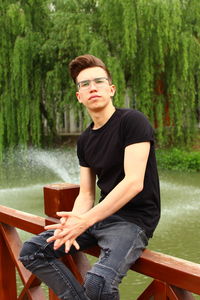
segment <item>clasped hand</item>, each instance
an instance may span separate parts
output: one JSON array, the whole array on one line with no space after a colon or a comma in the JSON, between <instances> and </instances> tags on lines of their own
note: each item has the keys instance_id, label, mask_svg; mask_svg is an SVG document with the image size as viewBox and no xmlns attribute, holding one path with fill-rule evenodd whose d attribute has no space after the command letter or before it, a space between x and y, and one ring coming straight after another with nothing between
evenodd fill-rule
<instances>
[{"instance_id":1,"label":"clasped hand","mask_svg":"<svg viewBox=\"0 0 200 300\"><path fill-rule=\"evenodd\" d=\"M81 234L89 227L87 224L86 219L73 213L74 212L57 212L57 215L62 218L60 218L60 223L55 224L46 226L45 227L46 230L53 229L55 229L54 234L53 236L47 239L47 242L50 242L54 241L54 250L56 250L64 244L65 244L65 252L68 253L72 245L79 251L80 247L76 240L77 237Z\"/></svg>"}]
</instances>

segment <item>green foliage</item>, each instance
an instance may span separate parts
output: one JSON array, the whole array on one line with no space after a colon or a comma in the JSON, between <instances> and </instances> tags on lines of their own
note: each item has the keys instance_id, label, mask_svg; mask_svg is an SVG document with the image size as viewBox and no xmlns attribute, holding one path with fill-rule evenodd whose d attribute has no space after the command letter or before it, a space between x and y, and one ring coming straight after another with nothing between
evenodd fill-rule
<instances>
[{"instance_id":1,"label":"green foliage","mask_svg":"<svg viewBox=\"0 0 200 300\"><path fill-rule=\"evenodd\" d=\"M0 76L1 80L0 87L0 96L1 114L0 151L2 154L3 149L8 147L12 148L17 145L26 146L30 143L40 146L41 140L41 119L40 112L41 90L42 62L40 56L40 51L44 38L44 34L47 24L46 18L49 18L45 7L43 7L43 1L38 0L34 1L5 1L0 3L0 8L3 13L1 17L0 35L1 39L0 56L1 65L0 70Z\"/></svg>"},{"instance_id":2,"label":"green foliage","mask_svg":"<svg viewBox=\"0 0 200 300\"><path fill-rule=\"evenodd\" d=\"M0 157L4 148L12 148L18 145L41 145L45 134L55 137L57 133L58 115L62 115L64 111L69 115L72 108L83 128L89 120L87 114L77 103L75 95L75 88L69 76L67 66L70 60L79 55L86 53L90 53L99 57L107 64L113 76L113 81L117 87L117 92L113 103L119 107L128 106L140 110L147 115L156 130L157 141L159 146L175 145L174 146L191 145L196 136L198 119L197 114L200 108L200 0L84 0L80 1L72 0L6 0L0 2L1 17L0 22Z\"/></svg>"},{"instance_id":3,"label":"green foliage","mask_svg":"<svg viewBox=\"0 0 200 300\"><path fill-rule=\"evenodd\" d=\"M180 149L174 148L170 148L172 149L165 149L167 150L159 149L158 149L156 153L157 157L158 165L161 169L175 170L182 171L186 171L190 172L195 171L199 172L200 170L200 152L198 151L187 151Z\"/></svg>"}]
</instances>

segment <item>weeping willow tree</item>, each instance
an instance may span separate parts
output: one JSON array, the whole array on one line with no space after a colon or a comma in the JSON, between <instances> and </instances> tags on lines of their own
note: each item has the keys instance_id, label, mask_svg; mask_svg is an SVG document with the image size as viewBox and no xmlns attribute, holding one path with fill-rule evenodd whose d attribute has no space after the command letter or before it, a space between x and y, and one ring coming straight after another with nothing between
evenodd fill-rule
<instances>
[{"instance_id":1,"label":"weeping willow tree","mask_svg":"<svg viewBox=\"0 0 200 300\"><path fill-rule=\"evenodd\" d=\"M190 144L195 135L197 127L196 111L197 107L195 102L199 96L199 88L195 86L195 82L200 82L200 3L198 0L186 1L172 0L174 1L161 1L157 0L147 1L138 0L136 9L137 15L137 50L134 71L132 90L136 96L135 101L138 108L148 115L157 128L158 140L160 144Z\"/></svg>"},{"instance_id":2,"label":"weeping willow tree","mask_svg":"<svg viewBox=\"0 0 200 300\"><path fill-rule=\"evenodd\" d=\"M51 40L57 48L58 55L54 69L51 74L55 82L50 82L50 88L62 82L66 90L62 97L61 101L66 107L77 105L73 88L66 72L66 63L76 56L85 53L91 53L103 59L111 70L114 82L117 86L117 93L114 100L117 107L127 105L124 95L128 95L130 107L137 108L146 114L156 128L157 138L159 145L190 145L194 139L197 131L197 112L199 105L200 59L200 2L196 0L150 0L97 0L85 0L80 3L76 1L54 1L55 9L53 13L54 26L51 35ZM64 82L57 71L58 66L60 70L60 74L64 74ZM59 91L61 86L54 89Z\"/></svg>"},{"instance_id":3,"label":"weeping willow tree","mask_svg":"<svg viewBox=\"0 0 200 300\"><path fill-rule=\"evenodd\" d=\"M5 147L12 148L17 145L24 146L31 143L39 146L41 139L41 126L40 109L43 69L43 59L40 54L41 48L46 36L45 32L49 18L47 11L42 0L17 1L5 0L0 2L0 9L1 13L0 24L0 154Z\"/></svg>"},{"instance_id":4,"label":"weeping willow tree","mask_svg":"<svg viewBox=\"0 0 200 300\"><path fill-rule=\"evenodd\" d=\"M102 20L99 33L104 40L108 48L108 52L118 61L118 70L117 74L120 78L124 77L126 83L125 87L127 92L129 92L130 106L138 109L145 113L156 128L157 138L159 145L190 145L197 133L197 111L199 107L200 57L200 1L196 0L172 0L163 1L159 0L130 0L106 1L98 1ZM115 63L110 67L115 70ZM119 71L121 66L123 74Z\"/></svg>"},{"instance_id":5,"label":"weeping willow tree","mask_svg":"<svg viewBox=\"0 0 200 300\"><path fill-rule=\"evenodd\" d=\"M189 145L194 140L197 129L197 111L199 107L200 83L200 0L85 0L19 1L0 1L0 6L2 13L1 21L0 74L1 78L0 93L1 106L0 117L0 153L5 146L13 147L18 144L25 145L30 144L39 145L43 139L44 129L48 134L57 135L58 116L65 112L69 115L72 109L77 115L77 119L83 120L83 127L87 122L86 114L75 98L75 88L69 76L67 68L69 61L79 54L90 53L101 58L110 68L117 91L114 102L117 107L128 106L141 110L147 115L156 129L158 145Z\"/></svg>"}]
</instances>

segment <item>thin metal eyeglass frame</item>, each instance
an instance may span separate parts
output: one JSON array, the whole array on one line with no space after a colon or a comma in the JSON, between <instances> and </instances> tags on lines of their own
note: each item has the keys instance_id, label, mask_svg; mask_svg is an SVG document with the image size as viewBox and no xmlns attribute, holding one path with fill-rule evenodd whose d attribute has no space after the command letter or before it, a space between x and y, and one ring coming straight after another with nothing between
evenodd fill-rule
<instances>
[{"instance_id":1,"label":"thin metal eyeglass frame","mask_svg":"<svg viewBox=\"0 0 200 300\"><path fill-rule=\"evenodd\" d=\"M93 82L98 85L96 82L96 80L104 79L108 81L109 83L109 79L105 77L99 77L89 80L84 80L77 83L76 85L79 91L81 89L85 90L89 89L90 83ZM80 84L85 82L88 82L89 85L86 87L80 87Z\"/></svg>"}]
</instances>

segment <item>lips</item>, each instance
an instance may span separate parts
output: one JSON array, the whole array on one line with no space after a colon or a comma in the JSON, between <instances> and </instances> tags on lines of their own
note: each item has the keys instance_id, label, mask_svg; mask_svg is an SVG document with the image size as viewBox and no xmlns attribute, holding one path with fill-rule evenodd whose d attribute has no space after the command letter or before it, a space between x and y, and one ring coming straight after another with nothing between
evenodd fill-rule
<instances>
[{"instance_id":1,"label":"lips","mask_svg":"<svg viewBox=\"0 0 200 300\"><path fill-rule=\"evenodd\" d=\"M95 98L99 98L101 96L95 95L93 95L89 97L89 100L91 100Z\"/></svg>"}]
</instances>

